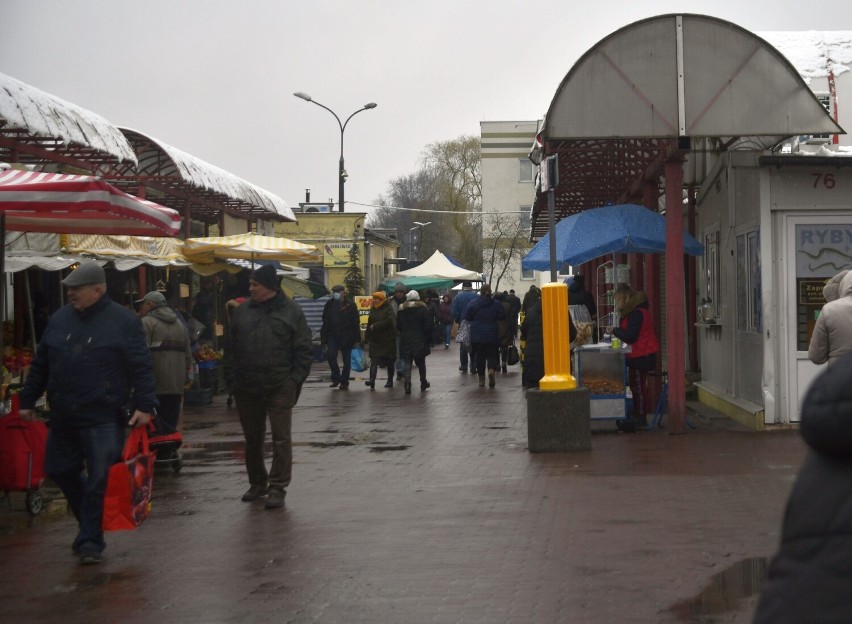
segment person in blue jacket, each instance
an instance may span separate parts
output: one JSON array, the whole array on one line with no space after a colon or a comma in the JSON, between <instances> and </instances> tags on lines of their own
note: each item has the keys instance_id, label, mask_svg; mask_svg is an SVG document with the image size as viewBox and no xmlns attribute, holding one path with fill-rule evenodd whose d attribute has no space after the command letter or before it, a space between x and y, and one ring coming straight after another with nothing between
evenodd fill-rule
<instances>
[{"instance_id":1,"label":"person in blue jacket","mask_svg":"<svg viewBox=\"0 0 852 624\"><path fill-rule=\"evenodd\" d=\"M499 348L500 338L498 322L506 318L506 312L500 302L493 298L490 284L485 284L481 287L479 297L474 298L466 308L464 318L471 323L471 339L472 349L477 355L476 369L478 373L480 387L485 386L485 372L487 368L489 385L492 389L496 385L495 372L500 367L499 356Z\"/></svg>"},{"instance_id":2,"label":"person in blue jacket","mask_svg":"<svg viewBox=\"0 0 852 624\"><path fill-rule=\"evenodd\" d=\"M106 291L106 280L103 268L94 261L85 260L62 282L68 289L68 303L51 317L20 395L21 417L32 419L35 403L46 389L51 411L51 418L46 450L45 471L62 491L79 524L79 531L71 547L82 564L100 563L105 545L101 522L109 467L120 459L123 450L125 426L146 426L153 416L157 403L152 360L141 321L133 312L111 300Z\"/></svg>"},{"instance_id":3,"label":"person in blue jacket","mask_svg":"<svg viewBox=\"0 0 852 624\"><path fill-rule=\"evenodd\" d=\"M472 283L469 281L462 281L462 291L457 294L452 302L451 313L454 320L459 326L464 318L464 314L469 303L476 297L476 293L472 289ZM460 357L460 362L459 371L464 372L468 371L468 362L470 358L470 374L476 373L476 364L474 360L474 354L467 349L461 342L459 351Z\"/></svg>"}]
</instances>

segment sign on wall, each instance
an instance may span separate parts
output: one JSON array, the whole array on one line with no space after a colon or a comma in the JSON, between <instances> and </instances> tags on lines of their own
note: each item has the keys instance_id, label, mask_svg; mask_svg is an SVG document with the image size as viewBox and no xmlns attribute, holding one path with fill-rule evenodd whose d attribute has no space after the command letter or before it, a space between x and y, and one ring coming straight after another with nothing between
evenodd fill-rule
<instances>
[{"instance_id":1,"label":"sign on wall","mask_svg":"<svg viewBox=\"0 0 852 624\"><path fill-rule=\"evenodd\" d=\"M328 268L341 267L346 267L350 265L349 252L352 246L352 242L326 242L322 246L324 257L324 267Z\"/></svg>"}]
</instances>

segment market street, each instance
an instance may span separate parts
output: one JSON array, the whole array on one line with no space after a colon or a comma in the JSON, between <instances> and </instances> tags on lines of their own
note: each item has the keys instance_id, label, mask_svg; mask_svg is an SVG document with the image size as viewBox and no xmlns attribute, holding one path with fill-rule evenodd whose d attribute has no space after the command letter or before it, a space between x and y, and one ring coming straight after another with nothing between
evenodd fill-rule
<instances>
[{"instance_id":1,"label":"market street","mask_svg":"<svg viewBox=\"0 0 852 624\"><path fill-rule=\"evenodd\" d=\"M427 360L431 390L404 395L402 385L370 392L359 373L347 393L328 388L327 366L316 363L294 414L294 475L284 509L265 510L262 501L243 503L238 499L247 486L242 459L242 436L234 407L228 410L224 393L216 396L211 406L187 408L182 472L158 469L152 515L138 531L108 534L104 564L81 567L70 549L76 526L60 500L31 521L18 494L0 508L0 601L6 622L250 623L255 622L545 623L562 622L750 622L767 561L777 546L783 507L806 448L794 429L755 433L703 409L688 416L698 427L679 437L659 431L620 435L611 424L592 436L592 452L565 454L529 454L527 448L526 407L518 365L498 376L496 389L478 388L476 376L459 373L455 344L448 352L439 347Z\"/></svg>"}]
</instances>

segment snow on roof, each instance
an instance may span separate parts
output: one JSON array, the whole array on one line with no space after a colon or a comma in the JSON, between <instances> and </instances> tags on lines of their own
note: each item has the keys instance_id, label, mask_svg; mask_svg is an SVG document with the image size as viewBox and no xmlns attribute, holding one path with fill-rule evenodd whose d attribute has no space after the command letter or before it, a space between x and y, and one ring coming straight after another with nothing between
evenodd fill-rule
<instances>
[{"instance_id":1,"label":"snow on roof","mask_svg":"<svg viewBox=\"0 0 852 624\"><path fill-rule=\"evenodd\" d=\"M168 155L174 163L182 180L194 186L211 190L261 208L292 221L296 220L294 213L283 199L229 172L146 134L129 128L125 130L145 137L154 143ZM140 155L144 162L145 156Z\"/></svg>"},{"instance_id":2,"label":"snow on roof","mask_svg":"<svg viewBox=\"0 0 852 624\"><path fill-rule=\"evenodd\" d=\"M772 31L755 33L773 46L789 60L808 84L814 78L827 77L829 65L836 76L852 69L852 31Z\"/></svg>"},{"instance_id":3,"label":"snow on roof","mask_svg":"<svg viewBox=\"0 0 852 624\"><path fill-rule=\"evenodd\" d=\"M51 138L88 147L113 156L122 161L136 162L136 156L123 134L103 117L4 74L0 72L0 118L6 126L27 131L29 134Z\"/></svg>"}]
</instances>

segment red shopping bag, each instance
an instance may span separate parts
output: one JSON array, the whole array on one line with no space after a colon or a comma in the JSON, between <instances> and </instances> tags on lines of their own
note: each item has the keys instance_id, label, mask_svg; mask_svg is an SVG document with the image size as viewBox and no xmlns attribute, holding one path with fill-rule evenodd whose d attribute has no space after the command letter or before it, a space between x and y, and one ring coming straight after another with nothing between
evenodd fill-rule
<instances>
[{"instance_id":1,"label":"red shopping bag","mask_svg":"<svg viewBox=\"0 0 852 624\"><path fill-rule=\"evenodd\" d=\"M131 530L136 529L147 517L151 508L151 499L156 451L150 451L147 427L143 426L132 429L125 445L121 462L114 464L109 471L103 511L102 525L103 531Z\"/></svg>"}]
</instances>

